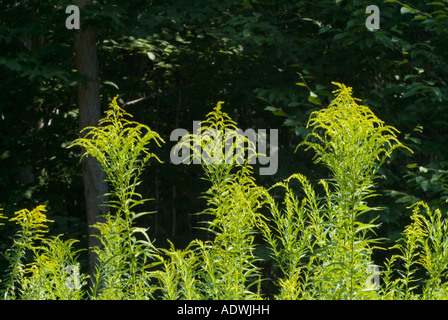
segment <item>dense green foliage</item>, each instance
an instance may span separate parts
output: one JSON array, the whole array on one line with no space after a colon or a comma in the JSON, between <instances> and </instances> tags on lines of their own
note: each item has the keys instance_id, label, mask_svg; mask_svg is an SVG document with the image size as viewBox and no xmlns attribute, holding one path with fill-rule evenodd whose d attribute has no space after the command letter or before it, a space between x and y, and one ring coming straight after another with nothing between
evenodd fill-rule
<instances>
[{"instance_id":1,"label":"dense green foliage","mask_svg":"<svg viewBox=\"0 0 448 320\"><path fill-rule=\"evenodd\" d=\"M185 263L197 266L196 253L202 250L210 259L224 253L213 251L209 231L220 236L215 239L225 249L228 229L212 216L222 217L217 203L230 203L253 188L254 198L247 198L249 212L269 217L266 211L300 225L310 223L292 214L294 205L300 205L290 195L300 185L312 205L319 205L321 196L311 197L319 189L330 199L327 206L350 205L360 222L375 229L377 237L387 239L380 245L392 250L372 250L373 259L377 265L389 260L391 271L399 259L395 254L416 258L405 278L410 287L417 286L433 297L439 294L426 290L418 280L425 268L413 250L431 248L442 254L444 246L426 238L434 232L426 221L443 224L437 213L447 211L447 106L448 1L405 1L386 0L376 3L381 11L381 28L373 33L365 28L367 1L351 0L291 1L287 0L220 1L96 0L92 7L81 9L82 28L89 25L96 31L101 81L101 97L104 107L119 93L118 101L144 129L149 126L166 142L161 148L148 150L164 163L140 172L146 160L135 157L139 176L121 181L128 184L127 192L112 196L114 208L131 214L123 219L134 219L133 209L154 214L137 216L134 231L127 222L107 220L97 228L119 228L125 234L150 226L147 235L172 258L158 264L176 273L165 273L166 282L181 276L180 286L192 296L197 294L190 285L192 277L216 277L212 271L198 270L193 274L184 273ZM0 200L4 215L45 205L47 219L53 221L49 242L41 245L42 254L51 256L57 246L86 248L86 223L80 163L81 148L65 148L79 137L75 84L89 81L75 70L73 43L74 30L65 29L67 1L57 0L0 1L0 72L2 79L0 98ZM191 128L192 121L205 118L216 101L226 101L225 109L241 128L279 128L279 170L274 176L257 176L256 164L242 176L234 175L237 168L228 167L216 172L200 166L171 165L169 134L175 128ZM353 158L340 163L342 157L352 155L369 157L370 153L363 148L342 149L334 155L321 148L335 136L321 134L329 125L306 126L311 117L333 101L332 80L352 86L364 104L388 125L385 134L392 134L410 149L400 148L388 157L389 149L375 149L383 163L380 168L371 162L363 169ZM267 245L259 245L261 233L243 239L250 249L237 252L249 259L239 267L250 271L247 285L254 296L264 289L262 278L267 276L254 257L257 251L270 266L275 256L267 256ZM28 266L12 265L22 256L25 245L11 244L11 238L18 239L14 221L5 220L0 237L0 273L22 274ZM434 215L418 219L422 235L407 235L401 247L395 244L415 216L407 207L424 200L423 212ZM281 265L283 297L303 297L302 291L291 292L295 282L306 283L303 276ZM266 200L282 198L293 206L284 213L270 202L269 209L256 210L259 201ZM228 199L219 199L217 191L235 187L238 181L240 194ZM103 242L140 250L137 243L120 243L113 232ZM444 273L426 262L437 289ZM404 281L394 284L397 294L390 297L406 297ZM348 203L341 203L340 195L362 188ZM345 181L345 169L362 172L350 182ZM62 242L53 237L63 233L81 243ZM274 224L278 232L300 232L290 226ZM269 188L270 197L258 199L259 188ZM364 211L355 203L367 201L374 210ZM219 185L213 176L229 177L228 184ZM293 154L296 145L308 137L308 149L301 147ZM120 209L122 197L132 194L126 208ZM79 251L80 269L85 267L85 251ZM141 201L137 194L149 194L155 201ZM133 266L140 261L116 258L116 263L122 260ZM374 183L379 197L368 197ZM333 128L337 132L351 129L339 124ZM282 245L293 246L295 242L279 238ZM35 260L34 269L44 265L45 260ZM315 165L312 157L316 155L324 166ZM104 265L99 274L108 273L111 266ZM376 173L377 179L373 182L365 176ZM348 296L357 297L357 290L348 290ZM11 281L8 296L18 284ZM301 259L289 258L297 268ZM340 239L334 238L340 247L347 244ZM281 259L292 254L278 251ZM323 213L315 218L328 219L329 215ZM363 247L361 255L366 256L371 252ZM195 228L203 221L208 221L204 228ZM59 273L48 266L47 274ZM116 275L117 279L128 276L126 272ZM340 294L350 286L344 282ZM134 272L134 289L139 275ZM201 297L207 289L198 287ZM328 183L313 186L322 179ZM384 127L379 121L373 127Z\"/></svg>"}]
</instances>

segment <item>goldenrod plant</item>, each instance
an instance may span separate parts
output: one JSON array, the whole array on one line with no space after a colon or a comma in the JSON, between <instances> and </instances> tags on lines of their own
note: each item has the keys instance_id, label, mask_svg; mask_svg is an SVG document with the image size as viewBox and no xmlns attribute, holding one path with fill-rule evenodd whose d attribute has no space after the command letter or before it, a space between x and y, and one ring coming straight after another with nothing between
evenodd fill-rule
<instances>
[{"instance_id":1,"label":"goldenrod plant","mask_svg":"<svg viewBox=\"0 0 448 320\"><path fill-rule=\"evenodd\" d=\"M331 178L326 189L326 200L327 204L324 212L327 226L328 241L320 250L319 255L323 260L317 274L321 278L319 286L326 293L327 297L350 299L365 295L371 291L366 285L368 271L372 264L372 245L377 241L369 237L377 226L372 221L368 223L362 223L359 218L367 212L376 209L368 207L367 200L373 196L374 183L379 167L391 154L393 150L403 146L396 137L397 129L386 125L367 107L357 103L358 99L352 98L352 89L340 83L333 83L340 88L334 91L336 97L327 108L312 113L308 125L313 128L312 132L302 144L316 153L316 162L321 162L331 170Z\"/></svg>"},{"instance_id":2,"label":"goldenrod plant","mask_svg":"<svg viewBox=\"0 0 448 320\"><path fill-rule=\"evenodd\" d=\"M330 179L319 181L325 193L323 197L317 196L309 182L303 175L295 174L285 181L273 187L282 187L286 191L283 209L277 208L277 204L271 199L270 204L275 234L266 233L265 237L271 245L273 256L285 277L279 281L281 289L279 298L355 299L360 298L379 298L375 286L370 282L372 270L376 269L372 258L372 250L379 239L371 238L378 226L372 221L366 223L361 221L360 217L369 211L377 209L368 206L367 200L373 196L374 180L377 176L378 168L395 148L404 147L396 137L397 130L386 125L365 106L359 105L352 96L352 89L340 83L333 83L340 88L334 91L336 97L328 107L312 113L308 125L313 130L299 146L306 146L306 150L311 149L316 153L315 158L316 163L323 163L331 172ZM305 195L304 199L299 201L288 184L293 179L299 181Z\"/></svg>"},{"instance_id":3,"label":"goldenrod plant","mask_svg":"<svg viewBox=\"0 0 448 320\"><path fill-rule=\"evenodd\" d=\"M390 276L384 279L384 288L382 292L385 299L426 299L431 300L448 298L448 284L446 281L446 276L448 272L448 232L447 220L438 209L432 210L425 202L418 202L411 206L413 213L411 217L411 223L406 227L400 240L394 247L398 249L398 253L394 255L387 261L386 268L386 272L389 276L393 271L393 265L398 262L402 264L403 268L398 270L399 277L394 279Z\"/></svg>"},{"instance_id":4,"label":"goldenrod plant","mask_svg":"<svg viewBox=\"0 0 448 320\"><path fill-rule=\"evenodd\" d=\"M32 210L24 209L17 211L10 220L18 225L19 229L14 236L11 248L6 251L5 256L9 264L6 275L3 279L1 292L4 299L23 299L30 300L53 299L81 299L84 294L86 276L79 273L80 268L77 258L79 251L71 248L77 240L71 240L63 241L60 236L48 238L44 236L48 231L48 223L53 222L45 216L46 208L42 204Z\"/></svg>"},{"instance_id":5,"label":"goldenrod plant","mask_svg":"<svg viewBox=\"0 0 448 320\"><path fill-rule=\"evenodd\" d=\"M111 186L112 190L110 194L109 206L117 209L116 215L123 215L125 219L130 219L134 207L147 200L141 199L141 195L135 192L136 186L140 184L139 179L146 163L153 157L160 161L156 155L148 151L148 145L150 141L154 141L158 146L165 141L147 126L127 119L133 117L117 105L117 95L110 104L105 117L101 119L97 127L87 127L80 131L85 133L84 137L76 140L68 147L80 146L86 149L83 156L91 156L97 159L106 173L108 182Z\"/></svg>"},{"instance_id":6,"label":"goldenrod plant","mask_svg":"<svg viewBox=\"0 0 448 320\"><path fill-rule=\"evenodd\" d=\"M211 221L207 221L207 229L215 236L212 241L203 245L201 250L209 250L210 259L214 260L213 267L209 264L203 264L202 275L207 279L204 290L207 297L213 299L243 299L260 297L258 290L260 277L256 263L257 259L254 254L256 244L254 238L258 232L258 228L264 224L264 219L259 210L263 205L265 189L256 185L250 164L251 156L256 156L253 143L246 137L235 131L231 131L235 136L226 137L225 133L234 128L234 124L226 113L222 112L220 102L209 115L202 125L202 130L216 129L219 134L212 142L206 141L206 146L202 146L204 150L215 150L214 156L218 155L222 156L217 162L207 163L203 165L206 176L212 186L204 193L208 205L204 213L211 216ZM232 147L227 149L239 151L229 155L223 147L230 143ZM243 161L237 161L240 156L244 157ZM232 161L228 161L229 157L233 157ZM210 281L216 285L210 286Z\"/></svg>"},{"instance_id":7,"label":"goldenrod plant","mask_svg":"<svg viewBox=\"0 0 448 320\"><path fill-rule=\"evenodd\" d=\"M84 147L84 155L97 158L107 175L111 191L109 195L111 211L94 227L98 229L101 246L95 247L97 262L89 287L78 260L79 252L76 239L63 240L63 236L46 236L49 220L45 214L45 205L17 211L9 221L18 225L11 247L3 253L9 266L2 278L0 293L3 299L264 299L448 299L447 275L448 271L448 229L446 215L421 201L408 208L412 210L411 222L403 231L402 238L388 250L374 233L382 226L366 215L380 209L370 205L370 199L375 196L375 181L378 177L380 167L395 149L410 150L397 139L398 131L382 122L368 107L358 104L359 100L352 98L352 89L336 82L336 97L329 106L311 114L308 125L313 130L299 146L315 152L315 162L329 168L330 176L314 182L301 173L296 173L267 189L257 184L253 174L251 157L257 157L254 141L237 129L237 125L222 109L220 101L201 123L200 130L184 136L178 146L191 148L193 153L186 161L192 164L200 164L210 185L203 195L206 200L201 227L208 232L207 240L192 240L186 248L177 248L169 241L169 248L156 248L148 236L147 229L136 226L136 219L148 213L136 211L146 199L136 191L143 170L151 158L160 159L148 149L151 142L161 146L162 138L148 127L130 120L131 115L119 107L115 97L99 126L85 129L85 135L71 145ZM275 268L268 273L263 270L265 265L255 249L268 248ZM373 259L376 248L390 251L384 263ZM269 296L262 289L265 282L272 282L278 290ZM5 215L0 210L0 226Z\"/></svg>"},{"instance_id":8,"label":"goldenrod plant","mask_svg":"<svg viewBox=\"0 0 448 320\"><path fill-rule=\"evenodd\" d=\"M137 206L147 201L136 191L136 187L141 183L140 177L146 163L152 158L160 159L153 153L149 152L148 145L151 141L155 142L158 146L165 141L147 126L128 119L131 115L117 105L117 95L110 104L105 117L101 119L97 127L88 127L82 130L87 133L83 137L76 140L71 146L82 146L85 150L84 156L93 156L98 160L105 172L111 189L108 205L116 211L112 214L108 214L105 222L101 222L94 226L100 231L99 237L104 248L94 248L98 256L99 263L96 268L93 290L93 297L101 299L138 299L147 298L152 293L148 285L149 280L145 271L148 256L154 249L150 240L147 235L146 230L135 226L136 219L149 213L134 211Z\"/></svg>"},{"instance_id":9,"label":"goldenrod plant","mask_svg":"<svg viewBox=\"0 0 448 320\"><path fill-rule=\"evenodd\" d=\"M316 163L322 163L330 169L339 193L358 197L362 195L358 191L364 191L364 188L373 186L372 183L380 166L391 154L393 150L405 147L398 140L396 134L398 130L391 126L386 125L366 106L358 104L359 99L352 97L352 88L339 83L332 83L340 88L334 91L336 97L327 108L311 113L307 127L312 127L312 131L301 145L306 146L306 150L311 149L316 153L315 158Z\"/></svg>"},{"instance_id":10,"label":"goldenrod plant","mask_svg":"<svg viewBox=\"0 0 448 320\"><path fill-rule=\"evenodd\" d=\"M40 241L43 237L43 234L47 232L47 223L52 221L47 219L45 213L46 209L45 206L37 206L36 208L30 211L26 209L21 210L16 212L14 216L9 220L16 223L19 227L19 228L14 237L12 246L7 250L5 255L9 265L6 276L3 280L2 295L4 299L14 299L18 296L20 296L23 290L23 283L25 279L26 269L26 255L29 251L33 252L36 248L36 242Z\"/></svg>"},{"instance_id":11,"label":"goldenrod plant","mask_svg":"<svg viewBox=\"0 0 448 320\"><path fill-rule=\"evenodd\" d=\"M74 250L73 245L78 241L74 239L63 241L59 235L58 237L44 238L41 245L34 251L34 261L28 265L26 269L27 277L23 280L22 289L22 299L29 300L79 300L84 298L87 275L81 273L78 258L79 250Z\"/></svg>"},{"instance_id":12,"label":"goldenrod plant","mask_svg":"<svg viewBox=\"0 0 448 320\"><path fill-rule=\"evenodd\" d=\"M171 263L164 262L164 270L159 275L161 284L165 284L164 297L170 298L174 296L178 298L199 297L203 299L253 299L262 298L259 292L261 277L254 252L256 244L254 239L260 226L265 226L265 220L258 210L262 207L266 190L256 185L249 162L256 155L254 142L237 130L236 123L220 108L223 102L219 102L201 123L200 131L183 137L178 147L186 146L195 150L202 150L202 152L193 152L190 163L200 163L204 169L205 177L212 186L203 194L207 201L207 208L201 213L212 218L204 221L205 229L213 235L213 239L209 241L193 241L185 251L177 251L173 248L167 252ZM179 295L171 290L167 290L167 283L169 288L177 287L182 289ZM196 286L191 284L194 278L197 282ZM179 259L180 255L187 258L183 261ZM185 266L192 266L187 273Z\"/></svg>"},{"instance_id":13,"label":"goldenrod plant","mask_svg":"<svg viewBox=\"0 0 448 320\"><path fill-rule=\"evenodd\" d=\"M178 299L192 300L201 299L202 295L200 286L201 286L198 272L199 266L199 256L192 247L197 243L193 242L184 250L175 249L174 245L170 242L170 249L160 249L162 256L159 257L162 262L162 269L157 271L155 276L160 285L160 298L167 300L180 300Z\"/></svg>"},{"instance_id":14,"label":"goldenrod plant","mask_svg":"<svg viewBox=\"0 0 448 320\"><path fill-rule=\"evenodd\" d=\"M276 298L292 300L298 299L315 298L311 285L311 277L309 268L313 261L311 254L315 245L324 245L327 233L324 224L324 217L321 213L320 202L307 178L300 174L295 174L284 181L275 184L272 188L281 188L284 194L282 203L278 204L275 199L268 195L269 210L271 214L271 228L262 230L265 240L269 244L273 259L276 263L282 275L276 284L281 288ZM293 181L299 183L304 193L304 199L299 199L289 184Z\"/></svg>"}]
</instances>

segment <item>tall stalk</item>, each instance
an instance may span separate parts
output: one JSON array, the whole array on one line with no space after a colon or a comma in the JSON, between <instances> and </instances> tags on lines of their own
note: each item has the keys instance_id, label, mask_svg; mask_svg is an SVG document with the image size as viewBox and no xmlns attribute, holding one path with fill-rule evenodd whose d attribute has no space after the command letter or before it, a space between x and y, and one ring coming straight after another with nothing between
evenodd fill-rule
<instances>
[{"instance_id":1,"label":"tall stalk","mask_svg":"<svg viewBox=\"0 0 448 320\"><path fill-rule=\"evenodd\" d=\"M270 199L273 224L276 232L264 235L272 249L273 256L286 277L279 283L281 287L280 297L293 297L331 299L348 299L368 297L371 289L367 287L369 270L373 263L371 256L373 247L378 240L367 237L378 226L372 221L365 223L360 219L366 212L377 209L368 206L367 201L373 195L374 181L380 166L397 147L405 147L397 140L395 128L385 125L368 107L359 105L353 97L351 88L339 83L333 83L339 88L334 91L336 97L327 108L313 112L310 116L308 127L312 127L312 131L300 145L315 151L315 162L324 164L331 172L331 178L319 181L325 190L325 198L319 198L314 192L306 179L300 175L294 175L285 182L289 183L293 177L299 181L305 193L303 205L299 206L293 191L286 183L280 184L286 191L284 214L279 213L274 201ZM297 227L284 227L286 221L292 221L292 211L298 216ZM291 283L295 283L299 290L292 288ZM289 238L292 231L295 237ZM290 250L295 245L296 251Z\"/></svg>"},{"instance_id":2,"label":"tall stalk","mask_svg":"<svg viewBox=\"0 0 448 320\"><path fill-rule=\"evenodd\" d=\"M147 212L135 213L135 208L146 201L135 189L141 182L140 176L146 163L152 158L160 159L153 153L149 152L148 145L152 140L159 146L163 139L155 132L145 125L127 119L133 116L119 107L115 97L112 101L105 117L99 121L99 127L88 127L83 130L87 132L84 137L76 140L71 146L79 146L84 147L86 151L83 156L93 156L98 160L107 176L107 181L111 186L112 191L108 194L110 207L116 209L115 218L109 215L106 223L114 224L113 220L123 220L123 234L114 236L100 235L105 246L121 242L126 246L122 250L127 254L123 255L127 264L127 268L123 268L123 261L115 260L117 264L114 269L121 270L123 279L117 281L126 284L125 292L129 291L131 299L139 297L139 277L143 274L136 257L145 257L145 250L141 247L142 241L138 242L136 237L139 232L148 240L143 244L151 246L145 231L134 226L135 220ZM101 230L112 232L105 224L99 223L96 227ZM107 251L97 248L98 255L103 254ZM102 259L103 264L114 260ZM102 273L101 277L111 276ZM120 284L116 284L119 291ZM100 265L97 270L101 269Z\"/></svg>"},{"instance_id":3,"label":"tall stalk","mask_svg":"<svg viewBox=\"0 0 448 320\"><path fill-rule=\"evenodd\" d=\"M336 221L336 232L333 243L328 247L330 255L336 260L340 259L339 271L348 275L347 283L340 288L347 298L352 299L362 290L363 282L367 275L366 269L371 263L371 245L375 240L366 238L367 232L376 228L372 221L368 223L362 223L359 218L365 213L374 209L369 207L367 203L368 198L373 196L374 181L377 177L378 170L382 163L390 156L392 151L403 146L396 137L397 130L390 126L385 125L368 107L357 104L357 99L352 97L352 89L342 84L333 83L340 88L334 91L336 97L327 108L312 113L308 125L313 128L311 133L302 144L316 152L315 162L321 162L331 170L332 176L329 181L334 190L330 201L334 202L334 210L333 214ZM345 252L341 257L340 252Z\"/></svg>"},{"instance_id":4,"label":"tall stalk","mask_svg":"<svg viewBox=\"0 0 448 320\"><path fill-rule=\"evenodd\" d=\"M213 237L212 241L202 242L196 242L197 252L202 254L203 263L198 265L198 275L202 280L202 290L204 298L219 299L247 299L260 297L256 291L260 281L259 267L255 266L258 259L254 255L255 245L254 240L258 226L263 225L263 217L258 211L264 200L265 189L256 185L249 162L255 154L255 146L252 141L242 134L238 129L235 122L221 109L222 102L219 102L201 123L200 130L183 138L178 146L190 148L193 152L191 159L193 163L201 163L206 178L212 186L203 194L207 201L207 208L202 212L212 219L205 222L205 228Z\"/></svg>"}]
</instances>

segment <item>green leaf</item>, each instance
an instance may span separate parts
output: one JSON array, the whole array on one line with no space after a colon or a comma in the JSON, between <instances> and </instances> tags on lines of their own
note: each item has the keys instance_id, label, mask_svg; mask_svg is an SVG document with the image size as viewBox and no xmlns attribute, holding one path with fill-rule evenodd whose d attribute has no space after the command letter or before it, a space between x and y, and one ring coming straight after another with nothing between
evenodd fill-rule
<instances>
[{"instance_id":1,"label":"green leaf","mask_svg":"<svg viewBox=\"0 0 448 320\"><path fill-rule=\"evenodd\" d=\"M423 173L427 173L428 172L428 168L427 168L420 166L419 169L419 171Z\"/></svg>"},{"instance_id":2,"label":"green leaf","mask_svg":"<svg viewBox=\"0 0 448 320\"><path fill-rule=\"evenodd\" d=\"M2 58L1 60L0 58L0 65L2 64L6 66L9 69L13 71L20 71L22 69L20 64L14 60L9 59L7 60Z\"/></svg>"},{"instance_id":3,"label":"green leaf","mask_svg":"<svg viewBox=\"0 0 448 320\"><path fill-rule=\"evenodd\" d=\"M295 126L299 124L299 121L298 121L291 119L287 119L284 121L284 125L287 126Z\"/></svg>"},{"instance_id":4,"label":"green leaf","mask_svg":"<svg viewBox=\"0 0 448 320\"><path fill-rule=\"evenodd\" d=\"M118 90L119 90L119 89L118 85L111 81L105 81L103 82L105 85L109 85L113 87Z\"/></svg>"},{"instance_id":5,"label":"green leaf","mask_svg":"<svg viewBox=\"0 0 448 320\"><path fill-rule=\"evenodd\" d=\"M318 34L320 34L328 32L331 28L330 26L327 26L320 28L318 32Z\"/></svg>"},{"instance_id":6,"label":"green leaf","mask_svg":"<svg viewBox=\"0 0 448 320\"><path fill-rule=\"evenodd\" d=\"M434 5L441 6L445 6L445 4L441 2L433 2L426 4L429 5Z\"/></svg>"},{"instance_id":7,"label":"green leaf","mask_svg":"<svg viewBox=\"0 0 448 320\"><path fill-rule=\"evenodd\" d=\"M273 112L274 115L279 116L287 116L287 115L281 108L277 108L270 106L269 106L265 107L266 112L267 111L269 111Z\"/></svg>"},{"instance_id":8,"label":"green leaf","mask_svg":"<svg viewBox=\"0 0 448 320\"><path fill-rule=\"evenodd\" d=\"M412 19L416 21L420 20L424 20L428 19L428 17L423 15L418 15L416 16Z\"/></svg>"},{"instance_id":9,"label":"green leaf","mask_svg":"<svg viewBox=\"0 0 448 320\"><path fill-rule=\"evenodd\" d=\"M333 38L333 40L339 40L345 38L347 36L346 33L337 33Z\"/></svg>"},{"instance_id":10,"label":"green leaf","mask_svg":"<svg viewBox=\"0 0 448 320\"><path fill-rule=\"evenodd\" d=\"M421 183L421 187L423 191L427 192L429 187L429 181L426 180Z\"/></svg>"},{"instance_id":11,"label":"green leaf","mask_svg":"<svg viewBox=\"0 0 448 320\"><path fill-rule=\"evenodd\" d=\"M412 196L408 195L404 196L400 198L395 201L397 203L412 203L416 201L416 198Z\"/></svg>"},{"instance_id":12,"label":"green leaf","mask_svg":"<svg viewBox=\"0 0 448 320\"><path fill-rule=\"evenodd\" d=\"M308 97L308 101L316 105L321 105L321 102L317 95L313 92L310 92L310 96Z\"/></svg>"},{"instance_id":13,"label":"green leaf","mask_svg":"<svg viewBox=\"0 0 448 320\"><path fill-rule=\"evenodd\" d=\"M308 133L308 129L305 127L296 127L295 132L296 135L298 136L302 136L307 134Z\"/></svg>"},{"instance_id":14,"label":"green leaf","mask_svg":"<svg viewBox=\"0 0 448 320\"><path fill-rule=\"evenodd\" d=\"M414 10L410 7L406 5L402 7L401 6L400 12L401 14L405 14L414 12Z\"/></svg>"},{"instance_id":15,"label":"green leaf","mask_svg":"<svg viewBox=\"0 0 448 320\"><path fill-rule=\"evenodd\" d=\"M147 52L147 55L150 60L154 61L156 58L155 54L151 52Z\"/></svg>"}]
</instances>

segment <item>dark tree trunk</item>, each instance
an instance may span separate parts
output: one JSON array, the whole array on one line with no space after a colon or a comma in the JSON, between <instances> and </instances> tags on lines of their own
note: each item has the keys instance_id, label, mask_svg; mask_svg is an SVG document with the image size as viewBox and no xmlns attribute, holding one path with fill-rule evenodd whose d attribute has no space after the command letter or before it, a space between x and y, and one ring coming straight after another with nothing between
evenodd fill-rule
<instances>
[{"instance_id":1,"label":"dark tree trunk","mask_svg":"<svg viewBox=\"0 0 448 320\"><path fill-rule=\"evenodd\" d=\"M91 80L87 84L78 83L78 100L80 129L84 128L88 126L97 126L101 116L101 107L99 91L99 72L96 43L94 30L90 27L80 29L75 36L75 42L76 64L78 72ZM98 238L92 235L98 234L98 230L91 226L100 221L99 216L107 213L107 207L101 205L107 201L104 196L108 191L108 187L105 181L106 176L97 160L89 156L82 159L82 170L84 185L84 189L88 228L88 243L90 248L94 246L101 246ZM89 250L89 274L93 276L93 272L96 258L92 250ZM77 0L77 4L81 6L87 6L92 4L92 0Z\"/></svg>"}]
</instances>

